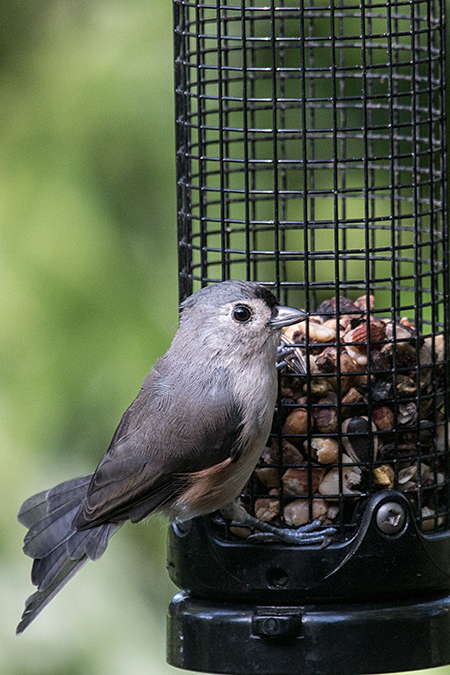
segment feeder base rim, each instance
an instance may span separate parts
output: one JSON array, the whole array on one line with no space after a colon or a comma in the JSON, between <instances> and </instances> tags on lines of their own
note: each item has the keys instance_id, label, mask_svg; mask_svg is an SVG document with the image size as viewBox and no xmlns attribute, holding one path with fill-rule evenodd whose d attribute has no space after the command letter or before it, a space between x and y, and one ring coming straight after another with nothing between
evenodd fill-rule
<instances>
[{"instance_id":1,"label":"feeder base rim","mask_svg":"<svg viewBox=\"0 0 450 675\"><path fill-rule=\"evenodd\" d=\"M200 672L242 675L365 675L423 669L450 664L450 595L425 599L413 599L395 602L329 605L273 606L213 602L197 599L182 591L176 594L169 605L167 632L167 663L176 667Z\"/></svg>"}]
</instances>

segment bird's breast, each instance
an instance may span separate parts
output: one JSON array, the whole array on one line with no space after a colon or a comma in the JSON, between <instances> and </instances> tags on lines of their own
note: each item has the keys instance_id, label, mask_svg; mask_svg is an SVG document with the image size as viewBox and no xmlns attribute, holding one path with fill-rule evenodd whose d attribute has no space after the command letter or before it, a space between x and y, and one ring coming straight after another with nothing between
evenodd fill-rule
<instances>
[{"instance_id":1,"label":"bird's breast","mask_svg":"<svg viewBox=\"0 0 450 675\"><path fill-rule=\"evenodd\" d=\"M247 482L259 458L264 446L253 444L247 448L237 462L232 462L229 458L218 464L190 475L188 486L172 505L170 511L171 519L181 522L199 516L207 514L222 508L237 498Z\"/></svg>"},{"instance_id":2,"label":"bird's breast","mask_svg":"<svg viewBox=\"0 0 450 675\"><path fill-rule=\"evenodd\" d=\"M183 521L221 509L239 496L255 467L264 448L270 432L277 393L277 376L274 355L256 352L251 359L239 368L229 369L232 373L238 371L231 386L234 402L242 412L243 422L240 437L243 449L237 461L233 461L229 458L217 464L189 475L186 487L172 505L170 509L171 518Z\"/></svg>"}]
</instances>

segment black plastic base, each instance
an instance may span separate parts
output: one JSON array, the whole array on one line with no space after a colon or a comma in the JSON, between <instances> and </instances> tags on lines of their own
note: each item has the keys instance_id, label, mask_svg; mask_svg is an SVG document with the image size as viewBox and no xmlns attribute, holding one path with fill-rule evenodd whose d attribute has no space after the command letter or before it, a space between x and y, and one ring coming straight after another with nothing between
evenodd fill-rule
<instances>
[{"instance_id":1,"label":"black plastic base","mask_svg":"<svg viewBox=\"0 0 450 675\"><path fill-rule=\"evenodd\" d=\"M170 665L189 670L240 675L351 675L394 672L429 668L450 664L450 595L432 599L390 603L347 605L309 605L293 607L269 607L221 603L194 599L181 591L173 599L169 607L167 660Z\"/></svg>"}]
</instances>

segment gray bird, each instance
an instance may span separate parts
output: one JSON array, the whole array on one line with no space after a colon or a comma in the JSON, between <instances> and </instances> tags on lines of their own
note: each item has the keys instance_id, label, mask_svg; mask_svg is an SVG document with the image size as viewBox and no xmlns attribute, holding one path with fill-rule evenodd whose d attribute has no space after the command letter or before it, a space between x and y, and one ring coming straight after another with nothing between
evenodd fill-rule
<instances>
[{"instance_id":1,"label":"gray bird","mask_svg":"<svg viewBox=\"0 0 450 675\"><path fill-rule=\"evenodd\" d=\"M138 396L124 414L107 451L93 474L70 480L33 496L24 502L18 513L19 522L29 529L24 542L24 553L34 559L31 578L38 590L28 598L17 632L21 633L63 586L89 559L96 560L104 553L110 538L126 520L139 522L155 511L164 511L172 522L179 523L221 509L231 518L262 530L269 536L299 544L321 542L332 532L330 528L316 532L320 523L316 522L297 530L280 530L250 517L237 500L261 455L270 432L277 391L276 357L282 328L305 318L304 312L279 305L275 297L264 287L253 282L227 281L199 290L182 303L179 328L168 351L156 363L144 382Z\"/></svg>"}]
</instances>

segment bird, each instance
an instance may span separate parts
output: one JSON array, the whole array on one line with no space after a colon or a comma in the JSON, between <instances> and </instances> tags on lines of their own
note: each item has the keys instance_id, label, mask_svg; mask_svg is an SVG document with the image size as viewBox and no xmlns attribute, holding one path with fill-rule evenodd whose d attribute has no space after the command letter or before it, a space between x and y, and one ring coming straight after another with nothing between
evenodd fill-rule
<instances>
[{"instance_id":1,"label":"bird","mask_svg":"<svg viewBox=\"0 0 450 675\"><path fill-rule=\"evenodd\" d=\"M332 533L332 527L317 533L320 524L317 520L295 531L282 531L249 515L239 501L239 496L255 467L269 437L277 394L277 356L282 328L305 319L304 311L280 305L267 286L251 281L226 281L203 287L181 303L178 329L168 350L155 364L143 383L138 395L123 415L106 452L93 473L66 481L27 499L19 509L17 520L28 529L24 542L24 553L33 559L31 579L37 590L28 598L16 633L20 634L85 563L102 557L112 535L128 520L135 524L157 511L165 513L173 524L182 524L194 518L220 510L229 518L260 530L260 535L299 544L321 542Z\"/></svg>"}]
</instances>

